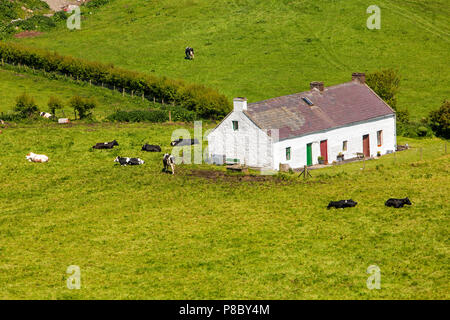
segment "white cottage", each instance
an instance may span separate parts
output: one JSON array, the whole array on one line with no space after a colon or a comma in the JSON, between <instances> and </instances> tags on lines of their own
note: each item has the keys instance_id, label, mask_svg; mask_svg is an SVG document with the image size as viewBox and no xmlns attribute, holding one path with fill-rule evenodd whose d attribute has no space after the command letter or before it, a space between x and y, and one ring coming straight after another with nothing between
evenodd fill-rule
<instances>
[{"instance_id":1,"label":"white cottage","mask_svg":"<svg viewBox=\"0 0 450 320\"><path fill-rule=\"evenodd\" d=\"M256 167L263 167L277 170L280 164L288 164L292 169L319 163L319 156L326 163L338 160L338 156L347 159L356 157L358 153L362 153L367 157L394 152L396 147L396 121L395 112L372 90L365 84L365 73L352 73L352 81L325 88L322 82L311 82L310 91L283 96L249 104L245 98L234 98L234 110L226 118L208 134L209 154L212 159L224 159L228 162L234 162Z\"/></svg>"}]
</instances>

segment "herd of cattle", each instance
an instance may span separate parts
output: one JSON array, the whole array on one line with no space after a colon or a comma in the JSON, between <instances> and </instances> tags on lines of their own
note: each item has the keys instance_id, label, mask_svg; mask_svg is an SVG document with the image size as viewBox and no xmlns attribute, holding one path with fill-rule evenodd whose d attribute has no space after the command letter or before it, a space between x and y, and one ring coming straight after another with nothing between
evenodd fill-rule
<instances>
[{"instance_id":1,"label":"herd of cattle","mask_svg":"<svg viewBox=\"0 0 450 320\"><path fill-rule=\"evenodd\" d=\"M327 209L329 209L333 207L337 209L343 209L349 207L354 207L358 204L357 203L351 199L347 200L333 201L330 201L327 207ZM388 199L385 203L385 206L397 208L401 208L405 205L412 205L412 204L407 196L406 198L399 198L401 199L392 198Z\"/></svg>"},{"instance_id":2,"label":"herd of cattle","mask_svg":"<svg viewBox=\"0 0 450 320\"><path fill-rule=\"evenodd\" d=\"M141 165L145 163L143 159L137 158L125 157L117 156L114 162L118 162L121 166L134 165ZM175 158L173 155L165 153L163 157L163 171L167 173L169 166L171 169L171 173L174 174L175 172ZM91 148L95 149L111 149L119 145L117 141L114 140L110 142L98 143ZM151 145L147 143L142 146L141 150L151 152L161 152L161 147L157 145ZM192 139L188 140L178 139L171 142L171 146L178 145L187 145L194 144Z\"/></svg>"},{"instance_id":3,"label":"herd of cattle","mask_svg":"<svg viewBox=\"0 0 450 320\"><path fill-rule=\"evenodd\" d=\"M351 207L355 207L358 203L350 199L348 200L330 201L327 207L327 209L333 208L340 209ZM117 156L114 161L119 163L121 166L134 165L141 165L145 163L143 159L137 158L125 157ZM169 166L171 169L171 173L175 174L175 158L172 154L165 153L162 160L163 162L163 171L168 173ZM405 205L412 205L408 197L399 199L391 198L385 202L385 206L397 208L401 208ZM48 162L49 160L46 155L41 155L30 152L25 158L31 162ZM198 144L199 143L197 139L178 139L171 142L171 146L181 146ZM95 144L92 148L95 149L112 149L116 146L120 146L117 141L113 140L114 141ZM157 145L151 145L147 143L142 146L142 151L155 152L161 152L161 147Z\"/></svg>"},{"instance_id":4,"label":"herd of cattle","mask_svg":"<svg viewBox=\"0 0 450 320\"><path fill-rule=\"evenodd\" d=\"M121 166L134 165L141 165L145 163L142 159L138 158L126 157L117 156L113 162L118 162ZM162 160L163 162L163 171L168 173L169 166L173 175L175 172L175 158L172 154L165 153ZM44 155L36 154L31 152L26 155L26 159L31 162L37 162L41 163L48 162L49 160L48 156ZM99 143L95 144L92 148L95 149L112 149L116 146L120 146L116 140L112 140L114 141ZM178 139L171 142L171 146L180 145L189 145L196 144L199 142L195 139ZM142 151L155 152L161 152L161 147L157 145L151 145L147 143L142 146Z\"/></svg>"}]
</instances>

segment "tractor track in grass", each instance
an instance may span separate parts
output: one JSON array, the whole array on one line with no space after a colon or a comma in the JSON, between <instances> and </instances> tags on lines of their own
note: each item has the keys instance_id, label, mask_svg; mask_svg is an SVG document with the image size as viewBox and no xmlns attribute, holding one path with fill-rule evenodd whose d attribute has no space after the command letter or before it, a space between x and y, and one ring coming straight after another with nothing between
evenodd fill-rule
<instances>
[{"instance_id":1,"label":"tractor track in grass","mask_svg":"<svg viewBox=\"0 0 450 320\"><path fill-rule=\"evenodd\" d=\"M449 38L450 34L437 28L437 27L428 22L412 11L404 8L402 9L393 4L389 2L384 2L384 6L390 9L394 12L400 15L416 25L438 37L447 42L450 42Z\"/></svg>"}]
</instances>

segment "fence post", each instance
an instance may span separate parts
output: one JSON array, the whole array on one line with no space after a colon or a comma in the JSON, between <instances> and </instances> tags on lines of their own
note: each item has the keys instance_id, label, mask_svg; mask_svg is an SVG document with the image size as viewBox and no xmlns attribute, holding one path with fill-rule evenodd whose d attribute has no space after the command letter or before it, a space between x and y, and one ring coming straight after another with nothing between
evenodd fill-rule
<instances>
[{"instance_id":1,"label":"fence post","mask_svg":"<svg viewBox=\"0 0 450 320\"><path fill-rule=\"evenodd\" d=\"M122 96L126 95L125 94L125 88L123 88L122 92Z\"/></svg>"},{"instance_id":2,"label":"fence post","mask_svg":"<svg viewBox=\"0 0 450 320\"><path fill-rule=\"evenodd\" d=\"M4 61L3 57L1 61L2 63L2 68L4 65Z\"/></svg>"},{"instance_id":3,"label":"fence post","mask_svg":"<svg viewBox=\"0 0 450 320\"><path fill-rule=\"evenodd\" d=\"M164 104L164 98L162 98L162 104Z\"/></svg>"},{"instance_id":4,"label":"fence post","mask_svg":"<svg viewBox=\"0 0 450 320\"><path fill-rule=\"evenodd\" d=\"M444 145L444 154L447 154L447 142L445 142Z\"/></svg>"},{"instance_id":5,"label":"fence post","mask_svg":"<svg viewBox=\"0 0 450 320\"><path fill-rule=\"evenodd\" d=\"M144 93L142 93L142 101L144 101Z\"/></svg>"},{"instance_id":6,"label":"fence post","mask_svg":"<svg viewBox=\"0 0 450 320\"><path fill-rule=\"evenodd\" d=\"M131 96L133 99L134 95L134 90L132 90L131 92Z\"/></svg>"},{"instance_id":7,"label":"fence post","mask_svg":"<svg viewBox=\"0 0 450 320\"><path fill-rule=\"evenodd\" d=\"M420 159L422 162L423 158L423 149L421 146L420 151Z\"/></svg>"},{"instance_id":8,"label":"fence post","mask_svg":"<svg viewBox=\"0 0 450 320\"><path fill-rule=\"evenodd\" d=\"M171 111L169 109L169 122L171 122Z\"/></svg>"},{"instance_id":9,"label":"fence post","mask_svg":"<svg viewBox=\"0 0 450 320\"><path fill-rule=\"evenodd\" d=\"M92 80L90 79L89 81L91 87L92 85Z\"/></svg>"},{"instance_id":10,"label":"fence post","mask_svg":"<svg viewBox=\"0 0 450 320\"><path fill-rule=\"evenodd\" d=\"M156 102L155 97L153 97L153 102L155 105Z\"/></svg>"}]
</instances>

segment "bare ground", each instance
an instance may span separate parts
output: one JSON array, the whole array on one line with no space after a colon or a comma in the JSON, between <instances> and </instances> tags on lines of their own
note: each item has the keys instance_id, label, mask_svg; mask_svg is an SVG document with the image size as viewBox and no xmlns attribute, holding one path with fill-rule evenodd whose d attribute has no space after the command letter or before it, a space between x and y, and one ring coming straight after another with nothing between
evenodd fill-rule
<instances>
[{"instance_id":1,"label":"bare ground","mask_svg":"<svg viewBox=\"0 0 450 320\"><path fill-rule=\"evenodd\" d=\"M29 38L38 36L42 34L43 34L43 32L35 31L25 31L18 33L13 36L16 38Z\"/></svg>"},{"instance_id":2,"label":"bare ground","mask_svg":"<svg viewBox=\"0 0 450 320\"><path fill-rule=\"evenodd\" d=\"M42 0L44 1L48 4L53 11L61 11L63 7L67 6L65 5L73 4L80 5L84 3L90 1L88 0L83 0L79 1L73 0Z\"/></svg>"}]
</instances>

